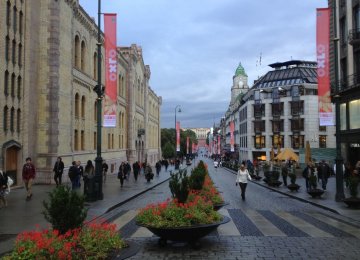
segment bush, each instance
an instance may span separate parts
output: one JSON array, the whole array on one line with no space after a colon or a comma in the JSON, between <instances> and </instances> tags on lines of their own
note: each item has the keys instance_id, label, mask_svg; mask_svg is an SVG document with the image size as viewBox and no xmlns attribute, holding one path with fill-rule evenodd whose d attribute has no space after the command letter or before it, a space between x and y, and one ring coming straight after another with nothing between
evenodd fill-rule
<instances>
[{"instance_id":1,"label":"bush","mask_svg":"<svg viewBox=\"0 0 360 260\"><path fill-rule=\"evenodd\" d=\"M65 234L69 230L77 228L82 227L83 223L86 218L87 214L87 210L84 206L85 202L84 196L80 195L73 191L71 191L69 187L60 186L49 193L50 201L43 201L43 205L45 209L42 213L47 221L51 223L54 230L58 230L61 234Z\"/></svg>"},{"instance_id":2,"label":"bush","mask_svg":"<svg viewBox=\"0 0 360 260\"><path fill-rule=\"evenodd\" d=\"M203 186L205 179L206 174L207 176L207 171L203 162L201 160L197 167L193 169L189 179L189 185L190 189L196 190L200 190L204 187Z\"/></svg>"},{"instance_id":3,"label":"bush","mask_svg":"<svg viewBox=\"0 0 360 260\"><path fill-rule=\"evenodd\" d=\"M187 199L189 192L189 178L188 178L186 169L182 170L178 170L180 171L176 173L171 173L171 178L169 184L170 189L173 197L177 199L179 203L185 203Z\"/></svg>"},{"instance_id":4,"label":"bush","mask_svg":"<svg viewBox=\"0 0 360 260\"><path fill-rule=\"evenodd\" d=\"M290 173L289 175L291 184L295 184L296 182L297 177L295 173Z\"/></svg>"},{"instance_id":5,"label":"bush","mask_svg":"<svg viewBox=\"0 0 360 260\"><path fill-rule=\"evenodd\" d=\"M310 188L312 189L316 189L317 187L317 177L312 173L310 177L309 176L309 180Z\"/></svg>"}]
</instances>

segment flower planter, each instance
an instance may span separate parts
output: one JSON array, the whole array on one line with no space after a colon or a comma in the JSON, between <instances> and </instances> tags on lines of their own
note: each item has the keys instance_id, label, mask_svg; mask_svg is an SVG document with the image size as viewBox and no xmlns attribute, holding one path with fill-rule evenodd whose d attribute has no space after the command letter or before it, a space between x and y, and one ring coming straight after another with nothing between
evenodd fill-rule
<instances>
[{"instance_id":1,"label":"flower planter","mask_svg":"<svg viewBox=\"0 0 360 260\"><path fill-rule=\"evenodd\" d=\"M224 202L216 204L214 204L213 207L215 211L217 211L223 207L224 206L228 205L230 203Z\"/></svg>"},{"instance_id":2,"label":"flower planter","mask_svg":"<svg viewBox=\"0 0 360 260\"><path fill-rule=\"evenodd\" d=\"M349 208L358 209L360 208L360 198L356 197L352 197L348 198L345 198L343 201Z\"/></svg>"},{"instance_id":3,"label":"flower planter","mask_svg":"<svg viewBox=\"0 0 360 260\"><path fill-rule=\"evenodd\" d=\"M307 191L308 194L311 195L312 198L321 197L321 196L324 192L324 190L320 189L319 189L315 188L317 189L312 189Z\"/></svg>"},{"instance_id":4,"label":"flower planter","mask_svg":"<svg viewBox=\"0 0 360 260\"><path fill-rule=\"evenodd\" d=\"M137 225L144 227L148 229L157 236L160 237L159 242L158 242L160 246L166 246L167 240L176 241L187 242L193 245L197 245L197 240L207 235L213 231L216 230L219 225L224 224L230 221L230 218L226 216L222 216L222 220L218 222L210 224L197 225L184 227L154 227L137 223Z\"/></svg>"},{"instance_id":5,"label":"flower planter","mask_svg":"<svg viewBox=\"0 0 360 260\"><path fill-rule=\"evenodd\" d=\"M291 192L294 191L298 191L300 187L298 184L291 184L287 185L287 187Z\"/></svg>"},{"instance_id":6,"label":"flower planter","mask_svg":"<svg viewBox=\"0 0 360 260\"><path fill-rule=\"evenodd\" d=\"M274 187L278 187L283 183L280 181L274 181L270 180L267 184L270 186Z\"/></svg>"}]
</instances>

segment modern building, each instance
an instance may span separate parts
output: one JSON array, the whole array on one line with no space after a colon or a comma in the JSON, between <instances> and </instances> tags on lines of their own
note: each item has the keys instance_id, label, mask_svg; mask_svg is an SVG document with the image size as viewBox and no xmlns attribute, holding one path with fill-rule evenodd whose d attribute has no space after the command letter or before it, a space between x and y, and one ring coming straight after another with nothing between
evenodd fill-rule
<instances>
[{"instance_id":1,"label":"modern building","mask_svg":"<svg viewBox=\"0 0 360 260\"><path fill-rule=\"evenodd\" d=\"M340 107L339 112L340 124L339 131L342 157L345 162L349 162L354 166L356 162L360 160L360 0L328 0L331 15L330 22L330 58L331 92L333 102L338 101Z\"/></svg>"},{"instance_id":2,"label":"modern building","mask_svg":"<svg viewBox=\"0 0 360 260\"><path fill-rule=\"evenodd\" d=\"M230 135L228 126L230 121L234 121L235 125L235 132L234 130L235 141L239 148L239 160L269 160L272 149L276 153L280 148L289 147L298 153L300 149L304 149L306 141L309 141L312 148L335 148L335 126L319 126L317 85L316 62L303 61L297 60L293 60L285 62L270 64L270 67L274 69L268 72L257 80L251 88L245 87L238 92L236 98L232 96L229 108L225 115L225 119L222 119L226 126L226 136ZM228 137L226 139L226 151L229 144ZM245 81L248 78L242 77ZM247 86L244 82L243 86ZM236 78L236 72L234 78Z\"/></svg>"},{"instance_id":3,"label":"modern building","mask_svg":"<svg viewBox=\"0 0 360 260\"><path fill-rule=\"evenodd\" d=\"M70 165L72 161L79 160L83 163L96 157L97 130L96 103L98 98L94 88L97 84L97 36L98 28L94 21L79 4L79 0L39 1L5 0L0 2L0 12L4 18L0 20L0 34L3 38L0 42L0 74L4 76L1 82L0 108L3 116L0 125L0 168L6 171L20 184L22 167L26 157L31 157L37 169L36 182L52 183L52 169L57 157L61 156L66 166ZM102 157L109 163L110 172L116 171L122 161L148 160L152 164L161 157L160 132L160 107L163 100L149 87L150 67L144 64L141 48L134 44L127 48L118 48L118 79L117 126L113 128L102 128ZM105 85L104 63L102 60L102 84ZM102 43L105 38L102 33Z\"/></svg>"}]
</instances>

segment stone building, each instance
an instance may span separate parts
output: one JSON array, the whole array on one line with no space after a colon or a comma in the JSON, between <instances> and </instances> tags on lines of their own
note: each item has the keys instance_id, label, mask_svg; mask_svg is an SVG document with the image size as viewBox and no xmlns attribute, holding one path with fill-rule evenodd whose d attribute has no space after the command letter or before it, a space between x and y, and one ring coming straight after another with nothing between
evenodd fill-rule
<instances>
[{"instance_id":1,"label":"stone building","mask_svg":"<svg viewBox=\"0 0 360 260\"><path fill-rule=\"evenodd\" d=\"M0 102L3 118L0 123L0 141L2 149L0 151L0 167L11 175L17 182L21 183L21 170L26 157L31 157L37 169L37 182L52 183L52 168L58 155L62 157L67 168L73 160L79 160L83 163L96 158L97 126L96 107L97 95L93 88L97 85L97 36L98 28L95 22L79 4L78 0L64 0L54 1L40 0L34 1L12 0L0 1L0 12L5 19L0 20L1 49L0 56L0 71L4 79L0 84L1 88ZM161 156L160 145L160 108L162 100L149 86L150 67L144 64L141 48L135 44L128 48L118 48L118 79L117 128L102 128L102 156L109 164L110 172L116 171L121 161L147 160L152 164ZM105 74L102 68L102 81L105 85Z\"/></svg>"}]
</instances>

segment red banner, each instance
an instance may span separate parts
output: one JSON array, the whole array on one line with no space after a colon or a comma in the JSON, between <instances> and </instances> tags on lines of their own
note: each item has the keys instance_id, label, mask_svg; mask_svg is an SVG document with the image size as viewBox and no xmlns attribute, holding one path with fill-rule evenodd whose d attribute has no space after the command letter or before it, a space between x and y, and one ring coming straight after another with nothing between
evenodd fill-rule
<instances>
[{"instance_id":1,"label":"red banner","mask_svg":"<svg viewBox=\"0 0 360 260\"><path fill-rule=\"evenodd\" d=\"M235 151L234 146L235 143L234 138L234 121L231 121L230 124L230 144L231 152L234 152Z\"/></svg>"},{"instance_id":2,"label":"red banner","mask_svg":"<svg viewBox=\"0 0 360 260\"><path fill-rule=\"evenodd\" d=\"M179 152L180 150L180 122L176 122L176 151Z\"/></svg>"},{"instance_id":3,"label":"red banner","mask_svg":"<svg viewBox=\"0 0 360 260\"><path fill-rule=\"evenodd\" d=\"M329 29L330 17L330 8L317 8L317 16L316 39L317 43L316 47L317 63L318 92L319 106L319 122L320 126L334 125L333 114L330 93L329 58L329 41L330 33Z\"/></svg>"},{"instance_id":4,"label":"red banner","mask_svg":"<svg viewBox=\"0 0 360 260\"><path fill-rule=\"evenodd\" d=\"M189 137L187 137L186 142L186 154L189 154Z\"/></svg>"},{"instance_id":5,"label":"red banner","mask_svg":"<svg viewBox=\"0 0 360 260\"><path fill-rule=\"evenodd\" d=\"M220 136L218 135L217 139L218 141L217 140L218 146L218 153L220 156L221 152L220 150L221 150Z\"/></svg>"},{"instance_id":6,"label":"red banner","mask_svg":"<svg viewBox=\"0 0 360 260\"><path fill-rule=\"evenodd\" d=\"M104 23L105 45L105 91L104 114L104 127L116 127L116 114L117 92L117 65L116 30L116 14L104 14Z\"/></svg>"}]
</instances>

